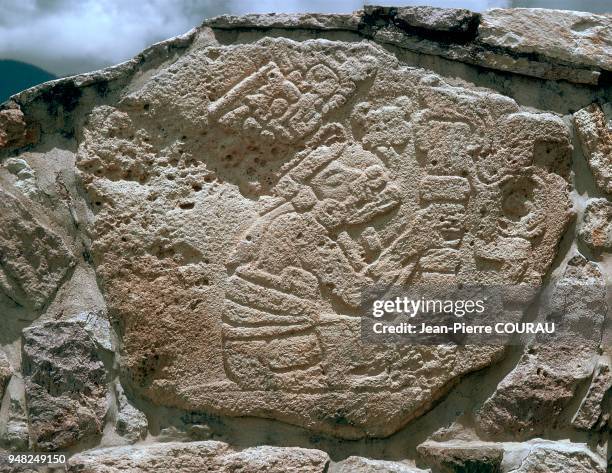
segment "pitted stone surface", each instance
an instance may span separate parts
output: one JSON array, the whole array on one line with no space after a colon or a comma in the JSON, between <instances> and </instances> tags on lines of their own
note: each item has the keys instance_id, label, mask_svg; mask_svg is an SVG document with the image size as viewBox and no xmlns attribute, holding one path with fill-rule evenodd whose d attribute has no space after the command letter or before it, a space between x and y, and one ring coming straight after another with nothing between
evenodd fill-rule
<instances>
[{"instance_id":1,"label":"pitted stone surface","mask_svg":"<svg viewBox=\"0 0 612 473\"><path fill-rule=\"evenodd\" d=\"M557 115L528 112L503 95L451 86L433 74L399 66L395 58L374 45L323 41L294 42L286 39L263 39L250 45L197 47L123 97L117 105L95 107L82 134L77 161L95 216L92 253L112 317L123 333L122 369L139 394L157 404L230 415L268 417L347 437L390 434L424 411L463 375L486 366L502 354L501 347L378 347L359 343L360 294L373 284L391 285L411 281L539 284L555 255L556 246L570 218L567 173L570 149L568 129Z\"/></svg>"},{"instance_id":2,"label":"pitted stone surface","mask_svg":"<svg viewBox=\"0 0 612 473\"><path fill-rule=\"evenodd\" d=\"M574 12L562 10L515 8L517 9L490 9L483 14L479 30L479 41L490 46L506 48L517 53L536 54L550 57L566 63L578 63L598 67L604 70L612 71L612 17L608 15L599 15L583 12Z\"/></svg>"},{"instance_id":3,"label":"pitted stone surface","mask_svg":"<svg viewBox=\"0 0 612 473\"><path fill-rule=\"evenodd\" d=\"M598 338L556 347L536 338L527 348L367 345L359 338L364 291L418 283L551 284L538 303L552 293L551 313L528 312L527 317L560 317L578 327L599 328L606 311L603 278L609 278L607 201L602 197L610 185L609 16L565 12L443 10L429 7L368 7L349 15L252 15L211 19L183 36L156 44L121 66L37 86L0 105L0 342L13 370L0 409L0 447L12 450L73 450L72 471L350 472L420 471L603 472L609 436L610 391L609 348ZM581 220L571 227L570 195ZM595 289L591 294L573 293L575 283ZM532 440L536 436L587 442ZM597 188L586 170L588 160Z\"/></svg>"},{"instance_id":4,"label":"pitted stone surface","mask_svg":"<svg viewBox=\"0 0 612 473\"><path fill-rule=\"evenodd\" d=\"M375 460L356 456L352 456L339 463L334 471L336 473L430 473L430 470L423 470L398 462L379 460Z\"/></svg>"},{"instance_id":5,"label":"pitted stone surface","mask_svg":"<svg viewBox=\"0 0 612 473\"><path fill-rule=\"evenodd\" d=\"M323 452L305 448L255 447L240 451L234 451L225 443L214 441L203 441L201 442L181 443L175 442L127 447L106 448L80 454L71 458L68 471L76 473L114 473L120 471L129 471L133 473L151 473L173 471L184 473L198 473L202 472L219 473L257 473L261 472L278 473L294 472L307 473L326 473L329 457Z\"/></svg>"},{"instance_id":6,"label":"pitted stone surface","mask_svg":"<svg viewBox=\"0 0 612 473\"><path fill-rule=\"evenodd\" d=\"M475 32L480 20L480 15L465 9L443 8L439 8L424 6L398 8L395 17L396 21L401 25L426 30L451 33L465 33Z\"/></svg>"},{"instance_id":7,"label":"pitted stone surface","mask_svg":"<svg viewBox=\"0 0 612 473\"><path fill-rule=\"evenodd\" d=\"M612 194L612 119L607 117L600 105L594 103L585 108L580 110L574 114L574 124L587 161L599 188L604 192ZM610 109L610 103L606 105Z\"/></svg>"},{"instance_id":8,"label":"pitted stone surface","mask_svg":"<svg viewBox=\"0 0 612 473\"><path fill-rule=\"evenodd\" d=\"M94 438L101 434L107 407L106 392L106 372L93 341L79 322L49 322L40 326L27 328L23 333L23 348L22 371L25 376L25 389L31 441L35 448L45 450L64 450L83 439Z\"/></svg>"},{"instance_id":9,"label":"pitted stone surface","mask_svg":"<svg viewBox=\"0 0 612 473\"><path fill-rule=\"evenodd\" d=\"M0 190L0 292L20 305L37 310L42 308L55 292L69 269L74 263L74 258L62 239L29 210L24 202L7 192Z\"/></svg>"},{"instance_id":10,"label":"pitted stone surface","mask_svg":"<svg viewBox=\"0 0 612 473\"><path fill-rule=\"evenodd\" d=\"M606 199L590 199L587 203L584 213L583 219L579 229L579 238L594 251L604 251L608 252L612 250L612 203Z\"/></svg>"},{"instance_id":11,"label":"pitted stone surface","mask_svg":"<svg viewBox=\"0 0 612 473\"><path fill-rule=\"evenodd\" d=\"M20 147L33 142L34 138L32 131L27 129L23 114L18 106L14 105L0 111L0 149L7 148Z\"/></svg>"},{"instance_id":12,"label":"pitted stone surface","mask_svg":"<svg viewBox=\"0 0 612 473\"><path fill-rule=\"evenodd\" d=\"M479 430L490 437L506 440L524 439L543 434L548 427L559 425L563 411L573 399L579 384L589 378L594 370L608 309L606 305L606 288L602 274L597 265L578 255L568 261L563 278L557 283L546 311L552 316L550 320L561 320L566 326L576 327L563 338L559 337L553 341L542 339L539 335L525 352L516 367L500 382L492 396L485 402L477 414ZM588 328L588 333L582 332Z\"/></svg>"},{"instance_id":13,"label":"pitted stone surface","mask_svg":"<svg viewBox=\"0 0 612 473\"><path fill-rule=\"evenodd\" d=\"M417 450L426 463L444 473L468 472L497 473L502 472L501 467L504 454L503 444L480 442L442 442L428 441L418 446Z\"/></svg>"},{"instance_id":14,"label":"pitted stone surface","mask_svg":"<svg viewBox=\"0 0 612 473\"><path fill-rule=\"evenodd\" d=\"M506 445L506 456L517 460L518 465L514 468L508 469L508 473L564 473L568 472L577 473L606 473L606 463L604 459L592 453L586 445L561 441L557 442L550 442L534 440L520 445Z\"/></svg>"},{"instance_id":15,"label":"pitted stone surface","mask_svg":"<svg viewBox=\"0 0 612 473\"><path fill-rule=\"evenodd\" d=\"M13 374L13 370L8 359L6 355L3 351L0 351L0 402L4 396L5 390Z\"/></svg>"},{"instance_id":16,"label":"pitted stone surface","mask_svg":"<svg viewBox=\"0 0 612 473\"><path fill-rule=\"evenodd\" d=\"M600 362L595 369L587 392L577 412L572 420L572 424L580 429L591 430L602 429L606 427L610 420L610 410L605 405L605 399L607 394L612 388L612 376L610 368L607 364Z\"/></svg>"}]
</instances>

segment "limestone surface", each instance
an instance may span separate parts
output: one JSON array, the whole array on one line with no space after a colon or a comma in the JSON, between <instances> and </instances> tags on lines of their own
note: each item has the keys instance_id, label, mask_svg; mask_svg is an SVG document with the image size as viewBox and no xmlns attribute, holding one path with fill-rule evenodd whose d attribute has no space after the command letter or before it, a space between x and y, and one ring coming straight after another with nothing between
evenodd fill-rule
<instances>
[{"instance_id":1,"label":"limestone surface","mask_svg":"<svg viewBox=\"0 0 612 473\"><path fill-rule=\"evenodd\" d=\"M422 6L423 7L411 7L398 9L395 18L397 22L405 27L410 27L438 32L468 34L476 30L481 16L466 9L446 9Z\"/></svg>"},{"instance_id":2,"label":"limestone surface","mask_svg":"<svg viewBox=\"0 0 612 473\"><path fill-rule=\"evenodd\" d=\"M605 397L612 387L612 377L609 366L604 363L599 363L593 373L593 376L588 391L581 404L572 421L573 425L579 428L587 430L605 428L610 419L610 413L609 408L605 404Z\"/></svg>"},{"instance_id":3,"label":"limestone surface","mask_svg":"<svg viewBox=\"0 0 612 473\"><path fill-rule=\"evenodd\" d=\"M460 9L446 9L422 6L416 7L383 7L366 5L364 10L346 15L289 14L249 15L238 17L226 15L207 20L204 24L213 28L243 32L255 29L285 29L306 31L346 31L385 44L391 44L416 53L442 57L487 68L552 80L565 80L580 84L599 84L612 69L611 57L612 32L610 15L597 15L581 12L535 9L492 9L479 14Z\"/></svg>"},{"instance_id":4,"label":"limestone surface","mask_svg":"<svg viewBox=\"0 0 612 473\"><path fill-rule=\"evenodd\" d=\"M605 469L605 462L599 457L591 452L585 444L565 441L545 441L537 438L523 443L510 442L504 443L495 443L479 441L462 441L442 442L426 441L417 448L428 464L442 472L455 473L466 472L503 473L563 473L567 472L588 473L603 473Z\"/></svg>"},{"instance_id":5,"label":"limestone surface","mask_svg":"<svg viewBox=\"0 0 612 473\"><path fill-rule=\"evenodd\" d=\"M284 473L292 471L302 473L325 473L330 459L324 452L304 448L256 447L240 451L234 451L225 443L214 441L186 443L164 443L153 445L108 448L79 454L70 459L68 471L83 473L113 473L119 471L129 471L133 473L149 473L173 471L180 471L184 473L198 473L202 472L219 473L258 473L263 471L271 473Z\"/></svg>"},{"instance_id":6,"label":"limestone surface","mask_svg":"<svg viewBox=\"0 0 612 473\"><path fill-rule=\"evenodd\" d=\"M217 17L178 37L153 45L120 66L36 86L0 105L0 355L0 389L0 446L3 450L71 452L71 472L425 472L604 472L610 459L611 351L604 329L610 325L610 162L611 32L609 15L521 9L474 12L454 8L368 6L349 15L277 14ZM495 308L517 321L558 323L559 338L530 334L516 337L512 345L373 343L362 334L362 320L376 294L383 298L400 288L452 286L522 287Z\"/></svg>"},{"instance_id":7,"label":"limestone surface","mask_svg":"<svg viewBox=\"0 0 612 473\"><path fill-rule=\"evenodd\" d=\"M115 422L115 427L118 434L127 439L130 443L134 443L145 438L148 430L148 424L146 416L130 403L120 384L116 384L116 390L117 414Z\"/></svg>"},{"instance_id":8,"label":"limestone surface","mask_svg":"<svg viewBox=\"0 0 612 473\"><path fill-rule=\"evenodd\" d=\"M612 127L601 106L594 103L585 108L580 110L574 114L574 124L590 168L600 189L608 194L612 193Z\"/></svg>"},{"instance_id":9,"label":"limestone surface","mask_svg":"<svg viewBox=\"0 0 612 473\"><path fill-rule=\"evenodd\" d=\"M104 386L106 373L104 366L99 358L94 344L80 324L73 322L49 322L43 325L29 328L23 332L23 372L25 376L25 389L30 428L31 441L36 448L47 450L65 449L83 438L94 437L101 434L107 403Z\"/></svg>"},{"instance_id":10,"label":"limestone surface","mask_svg":"<svg viewBox=\"0 0 612 473\"><path fill-rule=\"evenodd\" d=\"M536 338L526 351L513 371L501 381L493 395L484 403L477 416L480 430L493 437L506 440L523 439L543 434L547 427L556 425L568 403L572 400L579 384L590 377L594 371L604 323L607 312L605 287L603 276L595 264L588 261L583 256L577 256L568 261L563 278L558 282L548 308L550 320L576 328L552 343Z\"/></svg>"},{"instance_id":11,"label":"limestone surface","mask_svg":"<svg viewBox=\"0 0 612 473\"><path fill-rule=\"evenodd\" d=\"M612 248L612 203L606 199L590 199L587 203L584 213L584 217L579 230L579 235L582 241L592 249L596 251L605 251L609 252Z\"/></svg>"},{"instance_id":12,"label":"limestone surface","mask_svg":"<svg viewBox=\"0 0 612 473\"><path fill-rule=\"evenodd\" d=\"M503 351L498 347L373 347L360 342L360 295L375 284L390 286L408 281L538 285L553 259L557 243L570 219L566 169L570 152L569 133L562 120L551 114L527 112L502 95L452 86L433 74L400 66L391 55L372 45L266 39L232 48L210 47L190 52L114 105L93 108L83 132L76 162L94 211L92 255L105 292L110 315L123 327L122 369L141 395L156 403L225 414L269 417L348 437L390 434L424 410L461 376L491 364ZM442 253L447 263L436 263Z\"/></svg>"},{"instance_id":13,"label":"limestone surface","mask_svg":"<svg viewBox=\"0 0 612 473\"><path fill-rule=\"evenodd\" d=\"M428 441L418 446L418 451L426 463L444 473L452 473L464 471L470 471L491 473L500 472L504 453L503 445L493 443L489 444L482 442L467 442L445 443Z\"/></svg>"},{"instance_id":14,"label":"limestone surface","mask_svg":"<svg viewBox=\"0 0 612 473\"><path fill-rule=\"evenodd\" d=\"M5 390L13 374L13 370L7 357L4 352L0 351L0 399L2 399L4 395Z\"/></svg>"},{"instance_id":15,"label":"limestone surface","mask_svg":"<svg viewBox=\"0 0 612 473\"><path fill-rule=\"evenodd\" d=\"M337 465L335 470L331 470L337 473L426 473L430 470L424 470L409 466L404 463L381 460L376 460L355 456L351 456Z\"/></svg>"},{"instance_id":16,"label":"limestone surface","mask_svg":"<svg viewBox=\"0 0 612 473\"><path fill-rule=\"evenodd\" d=\"M596 15L583 12L574 12L558 10L536 9L518 9L491 9L484 14L478 31L480 41L491 46L507 48L520 53L546 55L567 63L578 61L586 65L597 66L604 70L612 70L612 17L608 15Z\"/></svg>"},{"instance_id":17,"label":"limestone surface","mask_svg":"<svg viewBox=\"0 0 612 473\"><path fill-rule=\"evenodd\" d=\"M528 449L518 449L520 453L516 456L515 446L508 446L506 455L513 459L520 458L520 464L513 468L508 470L508 473L536 473L543 472L560 473L564 472L587 473L606 473L606 466L604 462L586 448L584 444L574 444L563 442L542 442L534 441L527 443Z\"/></svg>"},{"instance_id":18,"label":"limestone surface","mask_svg":"<svg viewBox=\"0 0 612 473\"><path fill-rule=\"evenodd\" d=\"M75 260L63 240L47 226L29 210L24 202L7 192L0 190L0 243L2 250L0 254L0 291L10 299L19 304L36 310L42 309L55 292Z\"/></svg>"}]
</instances>

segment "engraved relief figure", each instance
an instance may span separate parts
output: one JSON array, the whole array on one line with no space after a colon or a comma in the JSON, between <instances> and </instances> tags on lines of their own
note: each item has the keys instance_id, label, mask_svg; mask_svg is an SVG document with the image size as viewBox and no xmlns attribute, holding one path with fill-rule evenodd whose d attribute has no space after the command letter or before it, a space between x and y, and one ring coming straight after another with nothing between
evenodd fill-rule
<instances>
[{"instance_id":1,"label":"engraved relief figure","mask_svg":"<svg viewBox=\"0 0 612 473\"><path fill-rule=\"evenodd\" d=\"M285 75L276 63L270 62L251 75L241 81L222 97L209 106L210 113L223 125L255 138L278 141L288 143L303 137L317 129L321 123L322 115L345 100L346 96L354 89L354 83L348 79L343 80L329 67L323 64L317 64L303 74L297 69Z\"/></svg>"},{"instance_id":2,"label":"engraved relief figure","mask_svg":"<svg viewBox=\"0 0 612 473\"><path fill-rule=\"evenodd\" d=\"M368 259L375 257L368 243L376 239L371 222L399 205L399 191L390 181L389 172L380 159L357 144L335 143L330 146L321 146L310 152L281 179L276 189L280 204L264 213L248 230L228 265L230 276L226 293L226 307L224 319L224 348L226 369L230 378L245 388L269 388L304 391L323 388L327 384L319 331L323 313L357 314L361 298L361 293L372 281L365 275Z\"/></svg>"}]
</instances>

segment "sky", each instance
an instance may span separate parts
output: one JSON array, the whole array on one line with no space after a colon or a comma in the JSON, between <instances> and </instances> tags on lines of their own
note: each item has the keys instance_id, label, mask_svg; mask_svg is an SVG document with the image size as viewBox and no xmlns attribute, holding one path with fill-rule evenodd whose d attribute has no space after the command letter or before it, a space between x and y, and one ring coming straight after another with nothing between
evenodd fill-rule
<instances>
[{"instance_id":1,"label":"sky","mask_svg":"<svg viewBox=\"0 0 612 473\"><path fill-rule=\"evenodd\" d=\"M58 76L64 76L98 69L127 60L152 43L183 33L202 22L204 18L226 13L239 14L253 12L292 12L307 11L330 12L350 12L361 8L364 2L355 0L232 0L226 1L208 0L0 0L0 59L11 59L30 63ZM481 11L491 7L513 6L512 4L544 4L535 6L560 6L564 8L586 8L590 4L597 8L612 4L612 0L393 0L387 1L380 0L365 3L403 5L428 4L435 6L458 7Z\"/></svg>"}]
</instances>

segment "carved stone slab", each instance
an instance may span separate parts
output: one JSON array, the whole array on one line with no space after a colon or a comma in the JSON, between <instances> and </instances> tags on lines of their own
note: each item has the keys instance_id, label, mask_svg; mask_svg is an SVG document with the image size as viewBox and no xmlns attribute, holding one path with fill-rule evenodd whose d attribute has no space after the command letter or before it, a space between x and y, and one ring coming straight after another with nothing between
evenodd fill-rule
<instances>
[{"instance_id":1,"label":"carved stone slab","mask_svg":"<svg viewBox=\"0 0 612 473\"><path fill-rule=\"evenodd\" d=\"M252 43L224 47L196 45L173 64L150 77L144 77L114 106L97 106L90 115L79 142L78 164L95 216L92 253L112 317L121 329L123 373L143 396L157 404L221 414L272 418L345 437L386 436L424 412L463 375L486 366L502 355L501 347L397 346L361 344L359 330L361 293L373 284L409 284L414 282L519 283L538 284L554 258L557 244L570 219L567 172L570 149L568 129L558 116L526 112L510 99L490 92L451 85L425 70L403 67L379 46L316 40L300 42L268 38Z\"/></svg>"}]
</instances>

